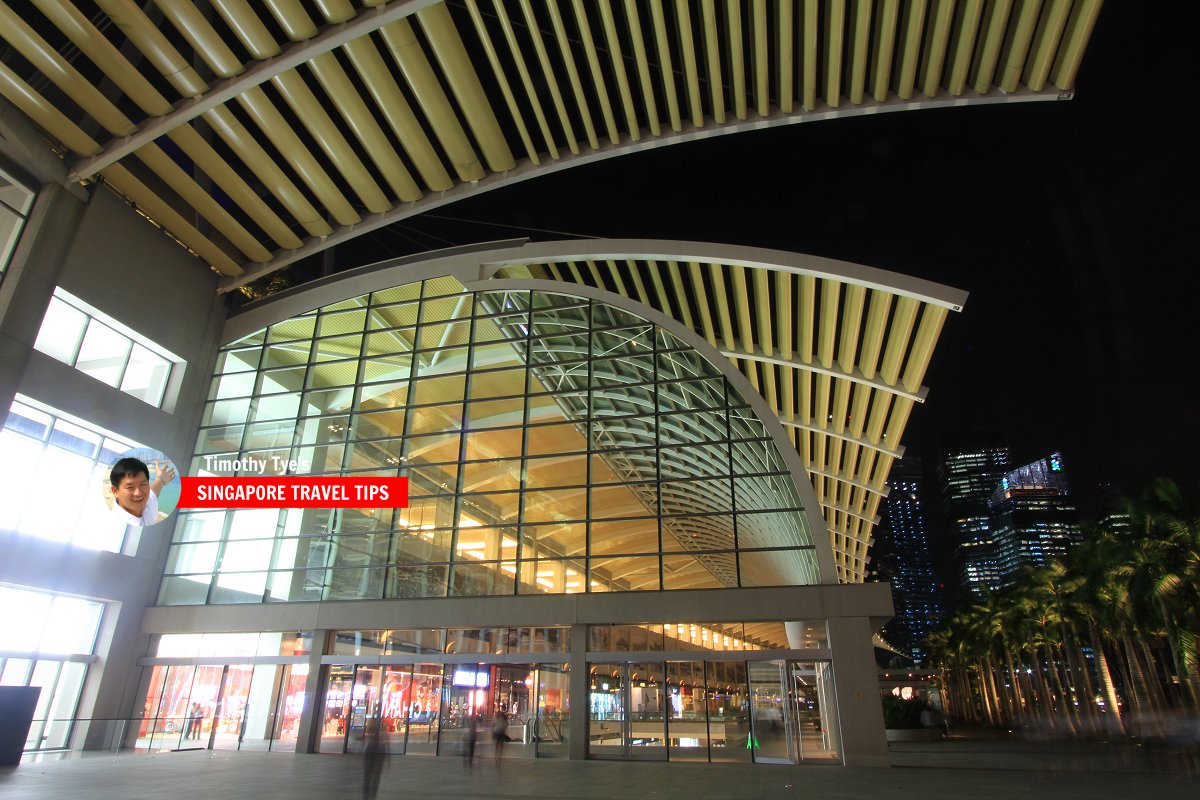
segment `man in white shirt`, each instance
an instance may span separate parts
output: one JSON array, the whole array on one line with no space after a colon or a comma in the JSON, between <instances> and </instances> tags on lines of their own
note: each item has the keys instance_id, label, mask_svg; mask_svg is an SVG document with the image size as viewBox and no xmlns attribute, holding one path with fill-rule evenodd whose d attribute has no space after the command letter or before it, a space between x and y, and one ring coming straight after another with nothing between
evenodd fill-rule
<instances>
[{"instance_id":1,"label":"man in white shirt","mask_svg":"<svg viewBox=\"0 0 1200 800\"><path fill-rule=\"evenodd\" d=\"M175 469L168 463L164 466L162 462L154 461L156 477L151 483L149 467L139 459L128 457L121 459L114 465L110 475L110 480L114 504L112 513L127 525L144 526L155 525L158 521L158 495L164 486L176 477Z\"/></svg>"}]
</instances>

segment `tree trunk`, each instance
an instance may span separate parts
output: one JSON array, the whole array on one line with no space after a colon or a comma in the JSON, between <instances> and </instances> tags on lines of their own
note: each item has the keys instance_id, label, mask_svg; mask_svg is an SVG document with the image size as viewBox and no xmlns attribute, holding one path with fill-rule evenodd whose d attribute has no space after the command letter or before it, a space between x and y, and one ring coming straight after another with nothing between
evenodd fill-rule
<instances>
[{"instance_id":1,"label":"tree trunk","mask_svg":"<svg viewBox=\"0 0 1200 800\"><path fill-rule=\"evenodd\" d=\"M1113 720L1115 732L1122 736L1126 735L1122 718L1122 713L1115 688L1109 668L1107 657L1095 621L1089 615L1088 620L1089 634L1096 657L1097 672L1105 698L1105 704L1106 718Z\"/></svg>"}]
</instances>

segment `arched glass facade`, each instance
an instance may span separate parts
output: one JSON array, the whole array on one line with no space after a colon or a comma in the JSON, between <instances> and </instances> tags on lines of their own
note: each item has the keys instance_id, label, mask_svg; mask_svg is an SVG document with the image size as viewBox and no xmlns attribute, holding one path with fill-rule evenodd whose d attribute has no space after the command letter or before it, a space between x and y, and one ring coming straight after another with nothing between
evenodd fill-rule
<instances>
[{"instance_id":1,"label":"arched glass facade","mask_svg":"<svg viewBox=\"0 0 1200 800\"><path fill-rule=\"evenodd\" d=\"M265 474L401 475L410 478L409 509L195 511L181 515L159 597L162 605L694 589L819 584L812 536L794 479L769 432L721 371L675 334L626 310L593 299L538 291L469 291L455 278L443 277L365 294L269 326L221 348L190 471L194 475L263 474L248 461L265 462Z\"/></svg>"}]
</instances>

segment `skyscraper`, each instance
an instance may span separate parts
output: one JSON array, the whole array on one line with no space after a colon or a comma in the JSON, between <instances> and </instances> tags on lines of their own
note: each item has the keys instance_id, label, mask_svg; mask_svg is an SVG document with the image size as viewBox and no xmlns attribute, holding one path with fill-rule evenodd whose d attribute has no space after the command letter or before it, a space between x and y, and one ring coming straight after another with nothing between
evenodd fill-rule
<instances>
[{"instance_id":1,"label":"skyscraper","mask_svg":"<svg viewBox=\"0 0 1200 800\"><path fill-rule=\"evenodd\" d=\"M924 482L923 465L920 458L909 456L895 462L888 484L891 490L885 506L887 547L890 551L890 568L896 617L888 627L889 639L896 645L904 649L919 663L926 659L925 638L941 619L944 607L930 550L924 507Z\"/></svg>"},{"instance_id":2,"label":"skyscraper","mask_svg":"<svg viewBox=\"0 0 1200 800\"><path fill-rule=\"evenodd\" d=\"M1009 452L1002 433L988 431L975 431L965 435L945 453L938 470L948 535L955 547L955 561L959 585L977 597L1001 587L1001 574L998 566L996 547L992 536L988 498L1008 469Z\"/></svg>"},{"instance_id":3,"label":"skyscraper","mask_svg":"<svg viewBox=\"0 0 1200 800\"><path fill-rule=\"evenodd\" d=\"M1007 584L1011 575L1023 564L1039 566L1064 555L1081 540L1078 518L1061 454L1056 452L1047 457L1022 466L1005 474L994 490L988 502L992 518L992 537L996 545L997 561L1002 581Z\"/></svg>"}]
</instances>

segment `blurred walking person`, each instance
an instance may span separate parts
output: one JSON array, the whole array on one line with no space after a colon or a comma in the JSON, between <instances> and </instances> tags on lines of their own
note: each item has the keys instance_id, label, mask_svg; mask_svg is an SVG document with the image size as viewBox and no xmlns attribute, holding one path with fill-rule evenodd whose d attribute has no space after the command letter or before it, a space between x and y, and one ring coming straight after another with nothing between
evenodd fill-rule
<instances>
[{"instance_id":1,"label":"blurred walking person","mask_svg":"<svg viewBox=\"0 0 1200 800\"><path fill-rule=\"evenodd\" d=\"M387 757L386 747L382 741L377 724L373 730L368 730L365 737L363 755L364 767L362 793L363 800L374 800L378 792L382 770Z\"/></svg>"}]
</instances>

